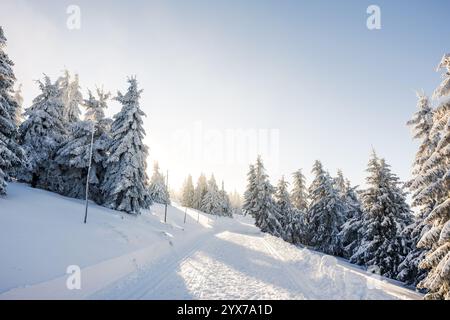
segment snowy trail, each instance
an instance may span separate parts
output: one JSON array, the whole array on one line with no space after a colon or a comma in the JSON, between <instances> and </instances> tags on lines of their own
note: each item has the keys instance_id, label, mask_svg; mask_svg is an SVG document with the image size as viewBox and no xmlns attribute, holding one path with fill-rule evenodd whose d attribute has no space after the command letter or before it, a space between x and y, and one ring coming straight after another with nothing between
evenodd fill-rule
<instances>
[{"instance_id":1,"label":"snowy trail","mask_svg":"<svg viewBox=\"0 0 450 320\"><path fill-rule=\"evenodd\" d=\"M164 223L165 207L157 204L138 218L93 205L90 209L89 223L85 225L80 220L85 207L82 201L62 197L45 191L32 189L25 185L11 184L9 197L0 211L0 239L3 244L0 248L0 300L7 299L420 299L421 295L405 288L400 283L370 274L361 269L342 260L307 249L291 245L280 239L261 233L254 225L251 217L217 218L188 208L185 224L185 209L178 206L169 206L167 223ZM78 265L81 270L81 290L69 290L67 286L68 275L65 268L70 265Z\"/></svg>"},{"instance_id":2,"label":"snowy trail","mask_svg":"<svg viewBox=\"0 0 450 320\"><path fill-rule=\"evenodd\" d=\"M381 279L377 279L361 270L352 268L332 257L292 246L278 239L259 233L255 227L241 223L235 230L223 230L206 234L177 256L172 256L170 262L165 260L149 269L126 278L90 297L97 299L268 299L420 299L420 295Z\"/></svg>"}]
</instances>

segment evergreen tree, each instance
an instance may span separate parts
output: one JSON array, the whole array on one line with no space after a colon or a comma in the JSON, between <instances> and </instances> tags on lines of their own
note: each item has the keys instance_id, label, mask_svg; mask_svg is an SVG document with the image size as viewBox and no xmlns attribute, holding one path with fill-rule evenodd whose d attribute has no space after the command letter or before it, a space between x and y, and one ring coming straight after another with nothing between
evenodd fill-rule
<instances>
[{"instance_id":1,"label":"evergreen tree","mask_svg":"<svg viewBox=\"0 0 450 320\"><path fill-rule=\"evenodd\" d=\"M342 256L347 259L351 259L351 258L358 248L362 240L361 234L362 224L363 223L362 216L362 211L356 217L356 215L346 220L342 226L341 225L341 230L339 234L340 240L342 244Z\"/></svg>"},{"instance_id":2,"label":"evergreen tree","mask_svg":"<svg viewBox=\"0 0 450 320\"><path fill-rule=\"evenodd\" d=\"M256 211L255 211L257 195L257 187L255 167L254 165L250 165L249 167L249 171L247 175L247 177L248 183L247 188L244 194L244 200L242 208L244 215L249 215L253 217L254 218L256 218Z\"/></svg>"},{"instance_id":3,"label":"evergreen tree","mask_svg":"<svg viewBox=\"0 0 450 320\"><path fill-rule=\"evenodd\" d=\"M181 204L186 207L193 208L194 206L194 187L191 174L190 174L186 180L185 179L181 193Z\"/></svg>"},{"instance_id":4,"label":"evergreen tree","mask_svg":"<svg viewBox=\"0 0 450 320\"><path fill-rule=\"evenodd\" d=\"M424 170L423 165L430 157L436 146L436 142L431 140L431 131L433 124L433 110L430 105L428 97L423 93L417 93L418 101L417 106L419 110L413 116L411 120L407 122L407 125L412 127L414 138L420 140L420 145L413 164L413 176L411 180L406 183L406 185L412 193L413 202L412 205L416 207L418 211L413 223L404 230L402 235L408 242L410 250L404 261L400 264L398 269L399 273L397 277L400 280L412 285L417 285L420 281L424 279L427 273L425 269L420 269L419 264L424 258L426 251L422 248L418 248L417 244L423 235L429 228L424 219L432 210L435 204L434 196L426 196L420 201L416 201L418 196L426 186L421 184L422 174Z\"/></svg>"},{"instance_id":5,"label":"evergreen tree","mask_svg":"<svg viewBox=\"0 0 450 320\"><path fill-rule=\"evenodd\" d=\"M98 101L89 90L89 98L83 102L87 110L84 121L75 122L70 126L71 132L68 140L61 144L55 156L55 162L59 167L54 169L59 173L60 178L54 182L52 190L67 196L77 198L84 198L85 194L86 180L90 159L91 140L93 143L92 148L92 159L89 180L89 198L100 204L103 203L102 193L100 187L103 181L105 173L104 165L107 158L106 150L110 141L109 134L111 119L105 118L104 109L107 109L107 100L109 96L101 90L97 90ZM94 129L94 136L92 140L92 133Z\"/></svg>"},{"instance_id":6,"label":"evergreen tree","mask_svg":"<svg viewBox=\"0 0 450 320\"><path fill-rule=\"evenodd\" d=\"M358 186L351 186L350 180L346 179L345 182L346 188L345 186L345 191L344 198L347 203L349 207L349 211L347 215L348 217L352 217L361 213L361 203L358 195L358 191L357 190Z\"/></svg>"},{"instance_id":7,"label":"evergreen tree","mask_svg":"<svg viewBox=\"0 0 450 320\"><path fill-rule=\"evenodd\" d=\"M333 178L333 186L337 193L343 204L343 222L339 235L342 247L342 256L348 259L352 256L360 242L359 231L361 227L362 213L361 204L356 193L356 187L351 187L349 180L344 177L342 170L338 169L336 178Z\"/></svg>"},{"instance_id":8,"label":"evergreen tree","mask_svg":"<svg viewBox=\"0 0 450 320\"><path fill-rule=\"evenodd\" d=\"M222 180L222 187L220 191L219 190L219 194L221 201L220 200L221 205L220 210L220 214L221 216L232 217L232 208L230 198L225 190L224 186L224 182Z\"/></svg>"},{"instance_id":9,"label":"evergreen tree","mask_svg":"<svg viewBox=\"0 0 450 320\"><path fill-rule=\"evenodd\" d=\"M49 182L48 189L66 196L81 199L85 197L85 192L86 180L90 157L91 136L94 129L94 123L89 121L80 121L70 125L70 132L67 140L60 145L55 154L54 163L51 164L54 175L54 179ZM96 162L96 156L93 149L93 169L90 174L89 183L93 185L99 182L96 175L95 168L97 167Z\"/></svg>"},{"instance_id":10,"label":"evergreen tree","mask_svg":"<svg viewBox=\"0 0 450 320\"><path fill-rule=\"evenodd\" d=\"M242 199L240 194L235 190L230 194L230 203L231 207L232 215L239 214L237 215L241 215L243 214L242 209Z\"/></svg>"},{"instance_id":11,"label":"evergreen tree","mask_svg":"<svg viewBox=\"0 0 450 320\"><path fill-rule=\"evenodd\" d=\"M291 198L292 204L295 208L301 212L306 212L308 208L308 204L307 200L308 198L305 181L305 178L301 171L302 170L299 170L293 173L293 189L291 193Z\"/></svg>"},{"instance_id":12,"label":"evergreen tree","mask_svg":"<svg viewBox=\"0 0 450 320\"><path fill-rule=\"evenodd\" d=\"M427 277L418 284L419 288L429 289L426 299L450 299L450 183L450 104L449 100L450 94L450 53L442 58L439 68L446 69L443 81L434 93L434 98L439 99L440 103L434 111L433 124L430 134L432 141L437 141L436 146L429 158L423 163L420 179L416 179L416 184L423 189L416 195L414 201L419 204L427 204L432 198L434 201L432 209L424 218L424 222L429 225L429 229L422 236L416 247L428 249L424 258L420 263L418 267L429 270Z\"/></svg>"},{"instance_id":13,"label":"evergreen tree","mask_svg":"<svg viewBox=\"0 0 450 320\"><path fill-rule=\"evenodd\" d=\"M340 197L338 193L334 188L332 179L326 171L324 170L320 161L316 161L312 171L315 177L309 188L310 206L307 214L308 234L308 243L324 253L338 256L342 255L342 246L339 234L341 227L344 222L345 204Z\"/></svg>"},{"instance_id":14,"label":"evergreen tree","mask_svg":"<svg viewBox=\"0 0 450 320\"><path fill-rule=\"evenodd\" d=\"M114 116L114 120L111 126L111 141L107 148L108 156L106 163L106 167L105 178L101 188L104 196L106 206L117 210L124 211L131 214L139 214L142 208L148 208L151 204L151 199L148 192L148 178L146 172L146 159L148 155L148 147L144 145L143 140L145 133L142 118L146 114L140 109L139 101L142 90L138 90L137 82L135 78L130 78L128 91L124 96L120 91L115 99L122 104L122 108L120 112Z\"/></svg>"},{"instance_id":15,"label":"evergreen tree","mask_svg":"<svg viewBox=\"0 0 450 320\"><path fill-rule=\"evenodd\" d=\"M411 222L410 209L406 202L404 193L398 186L398 179L395 175L391 173L389 166L373 152L371 159L369 160L368 169L369 175L367 179L368 188L362 194L363 216L360 232L361 241L356 251L351 258L350 261L355 263L362 264L368 267L377 267L382 275L393 278L397 275L397 267L403 259L407 252L407 245L400 235L404 228Z\"/></svg>"},{"instance_id":16,"label":"evergreen tree","mask_svg":"<svg viewBox=\"0 0 450 320\"><path fill-rule=\"evenodd\" d=\"M274 188L271 184L265 170L261 157L259 155L255 167L255 183L256 181L255 198L250 202L254 202L254 206L251 210L251 214L255 217L255 224L262 232L266 232L275 236L281 237L283 233L281 223L280 224L281 217L277 207L273 198L274 192Z\"/></svg>"},{"instance_id":17,"label":"evergreen tree","mask_svg":"<svg viewBox=\"0 0 450 320\"><path fill-rule=\"evenodd\" d=\"M347 191L347 187L346 183L342 170L338 169L336 178L334 178L333 183L334 183L334 187L338 192L341 196L341 197L345 197L345 195Z\"/></svg>"},{"instance_id":18,"label":"evergreen tree","mask_svg":"<svg viewBox=\"0 0 450 320\"><path fill-rule=\"evenodd\" d=\"M417 286L419 282L425 279L427 273L425 269L418 268L420 263L424 258L427 251L422 248L418 248L417 244L425 233L430 229L422 217L415 216L412 223L401 232L401 237L406 241L408 249L408 253L398 267L398 272L397 279L409 285Z\"/></svg>"},{"instance_id":19,"label":"evergreen tree","mask_svg":"<svg viewBox=\"0 0 450 320\"><path fill-rule=\"evenodd\" d=\"M202 200L201 211L211 214L216 215L220 215L221 213L221 199L219 191L214 175L211 175L211 178L208 180L207 191L205 195Z\"/></svg>"},{"instance_id":20,"label":"evergreen tree","mask_svg":"<svg viewBox=\"0 0 450 320\"><path fill-rule=\"evenodd\" d=\"M49 170L52 166L52 160L58 147L66 138L67 133L66 124L63 114L64 108L61 97L61 92L57 84L53 84L48 76L44 76L44 80L37 82L42 93L33 100L33 105L25 110L25 114L27 118L21 125L19 129L20 137L20 142L24 149L27 159L27 166L24 166L19 174L19 178L26 182L30 182L33 187L38 186L45 189L49 189L49 183L56 178L53 171Z\"/></svg>"},{"instance_id":21,"label":"evergreen tree","mask_svg":"<svg viewBox=\"0 0 450 320\"><path fill-rule=\"evenodd\" d=\"M208 186L206 178L204 174L201 174L199 178L198 179L196 187L194 191L193 206L194 209L201 210L203 198L205 197L207 190Z\"/></svg>"},{"instance_id":22,"label":"evergreen tree","mask_svg":"<svg viewBox=\"0 0 450 320\"><path fill-rule=\"evenodd\" d=\"M344 214L346 220L342 226L339 235L341 239L342 244L343 248L343 256L348 259L352 256L359 245L361 240L360 234L360 230L362 226L362 210L360 201L356 191L356 187L351 187L349 180L345 179L345 192L342 196L343 201L345 202L345 216Z\"/></svg>"},{"instance_id":23,"label":"evergreen tree","mask_svg":"<svg viewBox=\"0 0 450 320\"><path fill-rule=\"evenodd\" d=\"M61 89L62 98L64 106L64 117L68 123L74 123L79 121L81 113L79 106L83 103L83 99L82 95L80 91L79 80L78 74L75 75L72 81L69 71L65 69L64 75L58 79L58 83Z\"/></svg>"},{"instance_id":24,"label":"evergreen tree","mask_svg":"<svg viewBox=\"0 0 450 320\"><path fill-rule=\"evenodd\" d=\"M19 109L19 105L17 101L13 96L13 87L16 79L12 68L14 64L9 58L5 51L6 43L6 39L4 35L2 27L0 25L0 195L5 195L6 191L7 183L24 162L24 153L22 149L16 142L17 136L17 127L16 116Z\"/></svg>"},{"instance_id":25,"label":"evergreen tree","mask_svg":"<svg viewBox=\"0 0 450 320\"><path fill-rule=\"evenodd\" d=\"M295 218L296 210L293 208L288 190L288 182L282 177L279 182L276 189L275 196L275 202L279 212L280 216L280 222L282 229L282 238L289 242L294 243L296 238L296 233L298 233L296 220Z\"/></svg>"},{"instance_id":26,"label":"evergreen tree","mask_svg":"<svg viewBox=\"0 0 450 320\"><path fill-rule=\"evenodd\" d=\"M84 108L85 106L86 112L83 120L94 121L97 125L97 130L102 133L106 133L110 131L112 120L105 117L105 111L108 107L107 102L110 98L111 94L106 92L102 89L96 88L97 98L95 97L89 89L88 93L89 97L83 103Z\"/></svg>"},{"instance_id":27,"label":"evergreen tree","mask_svg":"<svg viewBox=\"0 0 450 320\"><path fill-rule=\"evenodd\" d=\"M166 181L166 177L160 172L159 168L159 164L155 161L153 174L150 181L149 192L152 201L161 204L170 204L170 195L167 186Z\"/></svg>"},{"instance_id":28,"label":"evergreen tree","mask_svg":"<svg viewBox=\"0 0 450 320\"><path fill-rule=\"evenodd\" d=\"M344 219L346 220L350 219L355 216L360 216L361 210L361 204L355 191L357 187L351 187L349 180L345 178L341 170L338 170L337 175L333 180L333 188L337 191L338 195L345 204L344 209Z\"/></svg>"}]
</instances>

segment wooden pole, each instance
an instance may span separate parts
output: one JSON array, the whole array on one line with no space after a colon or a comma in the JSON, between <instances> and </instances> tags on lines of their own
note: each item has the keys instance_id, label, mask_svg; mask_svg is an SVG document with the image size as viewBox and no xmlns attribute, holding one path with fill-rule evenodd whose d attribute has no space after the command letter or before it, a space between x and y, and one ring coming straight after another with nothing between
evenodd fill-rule
<instances>
[{"instance_id":1,"label":"wooden pole","mask_svg":"<svg viewBox=\"0 0 450 320\"><path fill-rule=\"evenodd\" d=\"M164 221L166 224L167 220L167 202L166 200L165 207L165 212ZM166 180L166 188L168 192L168 171L167 169Z\"/></svg>"},{"instance_id":2,"label":"wooden pole","mask_svg":"<svg viewBox=\"0 0 450 320\"><path fill-rule=\"evenodd\" d=\"M88 210L88 205L89 185L89 181L91 166L92 161L93 145L95 129L95 123L93 123L93 125L91 137L90 151L89 156L89 160L88 171L86 181L85 205L85 209L84 224L88 223L87 222Z\"/></svg>"},{"instance_id":3,"label":"wooden pole","mask_svg":"<svg viewBox=\"0 0 450 320\"><path fill-rule=\"evenodd\" d=\"M187 206L185 209L184 221L184 225L186 223L187 211Z\"/></svg>"}]
</instances>

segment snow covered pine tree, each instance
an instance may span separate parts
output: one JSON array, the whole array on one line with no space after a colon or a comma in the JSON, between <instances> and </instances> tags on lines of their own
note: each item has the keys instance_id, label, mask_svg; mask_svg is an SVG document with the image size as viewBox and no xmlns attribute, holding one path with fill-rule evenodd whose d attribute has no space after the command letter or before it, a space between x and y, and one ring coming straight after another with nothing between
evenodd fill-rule
<instances>
[{"instance_id":1,"label":"snow covered pine tree","mask_svg":"<svg viewBox=\"0 0 450 320\"><path fill-rule=\"evenodd\" d=\"M181 191L181 204L186 207L193 208L194 206L194 189L192 177L190 174L186 179L183 185L183 187Z\"/></svg>"},{"instance_id":2,"label":"snow covered pine tree","mask_svg":"<svg viewBox=\"0 0 450 320\"><path fill-rule=\"evenodd\" d=\"M276 189L275 196L275 201L278 211L280 215L280 222L282 229L282 236L284 240L294 244L296 238L298 238L297 234L300 230L297 230L296 211L291 202L290 197L288 190L288 183L283 176L279 181Z\"/></svg>"},{"instance_id":3,"label":"snow covered pine tree","mask_svg":"<svg viewBox=\"0 0 450 320\"><path fill-rule=\"evenodd\" d=\"M83 97L80 91L79 80L78 74L75 75L72 81L69 71L65 69L64 75L58 79L58 83L61 89L62 99L64 106L64 117L68 123L74 123L80 120L81 111L79 107L83 102Z\"/></svg>"},{"instance_id":4,"label":"snow covered pine tree","mask_svg":"<svg viewBox=\"0 0 450 320\"><path fill-rule=\"evenodd\" d=\"M308 207L308 198L304 175L303 175L301 170L300 169L293 173L293 188L291 194L291 201L293 206L300 211L305 213L307 211Z\"/></svg>"},{"instance_id":5,"label":"snow covered pine tree","mask_svg":"<svg viewBox=\"0 0 450 320\"><path fill-rule=\"evenodd\" d=\"M256 184L256 178L255 167L252 163L249 167L249 171L247 174L247 181L248 181L246 190L244 193L244 198L242 210L244 215L249 215L253 217L254 218L256 218L257 212L254 211L256 204L255 205L256 197L256 191L257 193Z\"/></svg>"},{"instance_id":6,"label":"snow covered pine tree","mask_svg":"<svg viewBox=\"0 0 450 320\"><path fill-rule=\"evenodd\" d=\"M413 164L412 179L405 184L412 193L412 205L418 209L418 213L414 218L414 222L403 231L402 235L408 242L410 248L408 254L398 268L399 273L397 277L399 280L411 285L416 285L426 277L426 269L420 269L419 264L425 256L426 250L422 248L418 248L417 244L424 233L429 230L429 226L425 223L424 218L430 213L434 206L435 200L429 194L424 196L419 200L417 197L426 186L421 184L422 175L424 170L423 165L429 158L436 146L436 142L431 140L431 129L433 125L433 110L430 105L428 97L423 93L417 93L418 101L417 106L419 110L414 114L412 119L406 124L412 126L414 138L420 140L421 142Z\"/></svg>"},{"instance_id":7,"label":"snow covered pine tree","mask_svg":"<svg viewBox=\"0 0 450 320\"><path fill-rule=\"evenodd\" d=\"M13 63L9 58L5 52L6 40L1 25L0 28L0 195L5 195L6 191L7 183L24 162L24 152L17 142L17 124L16 119L19 108L19 103L13 96L14 92L13 89L15 80L15 76L12 69Z\"/></svg>"},{"instance_id":8,"label":"snow covered pine tree","mask_svg":"<svg viewBox=\"0 0 450 320\"><path fill-rule=\"evenodd\" d=\"M266 232L275 236L281 237L283 233L281 223L280 224L281 217L279 213L273 197L275 189L271 184L265 170L261 157L258 156L254 169L254 177L250 171L249 176L249 184L250 188L246 190L246 204L248 199L249 206L246 206L245 210L255 218L255 225L260 228L262 232Z\"/></svg>"},{"instance_id":9,"label":"snow covered pine tree","mask_svg":"<svg viewBox=\"0 0 450 320\"><path fill-rule=\"evenodd\" d=\"M160 204L165 204L170 205L170 197L169 192L167 188L165 176L160 172L158 162L154 162L154 167L153 174L150 181L149 191L150 197L152 201Z\"/></svg>"},{"instance_id":10,"label":"snow covered pine tree","mask_svg":"<svg viewBox=\"0 0 450 320\"><path fill-rule=\"evenodd\" d=\"M434 93L434 98L439 99L440 103L434 112L433 125L431 132L431 141L437 141L436 146L429 158L424 162L420 180L416 183L424 187L414 199L419 203L427 203L431 197L435 201L433 208L426 216L424 220L431 227L420 240L417 246L429 250L419 266L429 270L428 276L417 286L430 290L425 299L445 299L450 300L450 100L450 54L446 54L442 59L439 68L446 69L443 81Z\"/></svg>"},{"instance_id":11,"label":"snow covered pine tree","mask_svg":"<svg viewBox=\"0 0 450 320\"><path fill-rule=\"evenodd\" d=\"M54 179L53 172L49 172L52 165L55 152L62 142L66 139L67 133L67 124L63 116L64 108L58 83L53 84L48 76L44 76L43 81L37 81L42 93L33 100L33 105L25 110L25 114L27 118L21 125L19 129L20 137L20 142L25 151L27 159L27 165L22 167L22 169L19 173L19 178L23 181L31 183L32 187L39 187L45 189L50 189L50 184Z\"/></svg>"},{"instance_id":12,"label":"snow covered pine tree","mask_svg":"<svg viewBox=\"0 0 450 320\"><path fill-rule=\"evenodd\" d=\"M341 230L339 234L343 250L343 257L349 259L353 254L360 241L359 236L359 230L361 226L362 214L361 204L355 191L356 187L351 187L349 180L344 178L342 171L338 170L337 176L334 180L334 186L345 206L344 211L344 223L341 227Z\"/></svg>"},{"instance_id":13,"label":"snow covered pine tree","mask_svg":"<svg viewBox=\"0 0 450 320\"><path fill-rule=\"evenodd\" d=\"M137 80L133 77L128 79L129 87L127 92L124 96L120 91L115 99L122 104L122 108L120 112L114 116L114 120L111 126L111 141L107 149L108 155L106 166L105 178L101 188L105 201L105 205L113 209L126 212L130 214L139 214L142 208L148 208L151 204L151 199L148 193L148 178L146 172L146 160L148 153L148 148L144 145L143 140L145 133L142 118L146 114L140 109L139 100L142 90L138 90Z\"/></svg>"},{"instance_id":14,"label":"snow covered pine tree","mask_svg":"<svg viewBox=\"0 0 450 320\"><path fill-rule=\"evenodd\" d=\"M210 179L208 180L207 191L204 196L202 200L202 204L201 209L204 212L214 215L221 215L221 199L219 191L214 175L211 175Z\"/></svg>"},{"instance_id":15,"label":"snow covered pine tree","mask_svg":"<svg viewBox=\"0 0 450 320\"><path fill-rule=\"evenodd\" d=\"M324 170L320 161L315 161L312 172L316 176L309 188L310 204L306 220L308 227L308 236L307 234L308 243L324 253L338 256L342 256L342 246L339 234L341 226L344 222L345 204L339 196L337 191L333 186L333 182L331 176Z\"/></svg>"},{"instance_id":16,"label":"snow covered pine tree","mask_svg":"<svg viewBox=\"0 0 450 320\"><path fill-rule=\"evenodd\" d=\"M198 179L196 187L194 191L193 206L194 209L201 210L202 204L203 199L207 191L208 186L206 178L204 174L201 174Z\"/></svg>"},{"instance_id":17,"label":"snow covered pine tree","mask_svg":"<svg viewBox=\"0 0 450 320\"><path fill-rule=\"evenodd\" d=\"M301 170L301 168L292 174L293 178L293 187L291 191L290 197L294 212L293 215L293 224L292 229L296 231L293 234L293 243L298 244L306 244L307 240L307 234L306 217L308 209L308 198L307 189L304 176Z\"/></svg>"},{"instance_id":18,"label":"snow covered pine tree","mask_svg":"<svg viewBox=\"0 0 450 320\"><path fill-rule=\"evenodd\" d=\"M219 190L219 195L221 202L220 214L221 216L232 217L232 208L230 198L225 190L224 186L224 182L222 180L222 186L220 192Z\"/></svg>"},{"instance_id":19,"label":"snow covered pine tree","mask_svg":"<svg viewBox=\"0 0 450 320\"><path fill-rule=\"evenodd\" d=\"M103 204L102 194L100 189L105 173L104 164L107 158L106 149L110 141L109 136L109 132L112 120L105 117L104 109L107 109L107 101L110 95L109 93L104 93L103 90L97 89L98 100L94 97L91 91L89 91L89 98L83 102L86 109L85 120L81 121L73 122L71 126L71 133L68 140L62 144L56 153L55 161L59 166L59 171L62 176L58 192L69 197L80 198L85 198L86 179L88 171L91 142L92 132L94 129L94 137L92 149L92 160L89 181L89 198L99 204Z\"/></svg>"},{"instance_id":20,"label":"snow covered pine tree","mask_svg":"<svg viewBox=\"0 0 450 320\"><path fill-rule=\"evenodd\" d=\"M390 170L388 165L373 152L368 164L368 170L369 175L367 178L368 189L362 192L363 218L360 230L360 237L361 241L356 251L350 259L351 262L364 265L374 272L378 272L386 277L395 278L397 274L397 268L400 263L407 254L407 246L404 239L399 235L403 230L411 221L411 215L409 207L406 202L404 193L398 186L398 179Z\"/></svg>"},{"instance_id":21,"label":"snow covered pine tree","mask_svg":"<svg viewBox=\"0 0 450 320\"><path fill-rule=\"evenodd\" d=\"M233 215L243 215L242 208L242 199L240 194L235 190L229 196L232 214Z\"/></svg>"}]
</instances>

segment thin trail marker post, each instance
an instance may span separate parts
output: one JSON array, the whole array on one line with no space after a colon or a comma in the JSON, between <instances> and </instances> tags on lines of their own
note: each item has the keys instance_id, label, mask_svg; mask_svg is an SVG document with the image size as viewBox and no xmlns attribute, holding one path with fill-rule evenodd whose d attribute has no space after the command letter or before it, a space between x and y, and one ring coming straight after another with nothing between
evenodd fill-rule
<instances>
[{"instance_id":1,"label":"thin trail marker post","mask_svg":"<svg viewBox=\"0 0 450 320\"><path fill-rule=\"evenodd\" d=\"M164 223L168 222L167 221L167 200L165 204L165 208ZM168 171L167 169L166 180L166 188L168 191Z\"/></svg>"},{"instance_id":2,"label":"thin trail marker post","mask_svg":"<svg viewBox=\"0 0 450 320\"><path fill-rule=\"evenodd\" d=\"M85 205L85 209L84 224L88 223L87 222L88 212L88 205L89 185L89 180L91 168L92 161L93 145L95 129L95 123L93 123L93 127L92 130L90 147L89 158L88 172L87 175L86 182Z\"/></svg>"},{"instance_id":3,"label":"thin trail marker post","mask_svg":"<svg viewBox=\"0 0 450 320\"><path fill-rule=\"evenodd\" d=\"M187 206L185 209L184 221L184 225L186 223L187 211Z\"/></svg>"}]
</instances>

